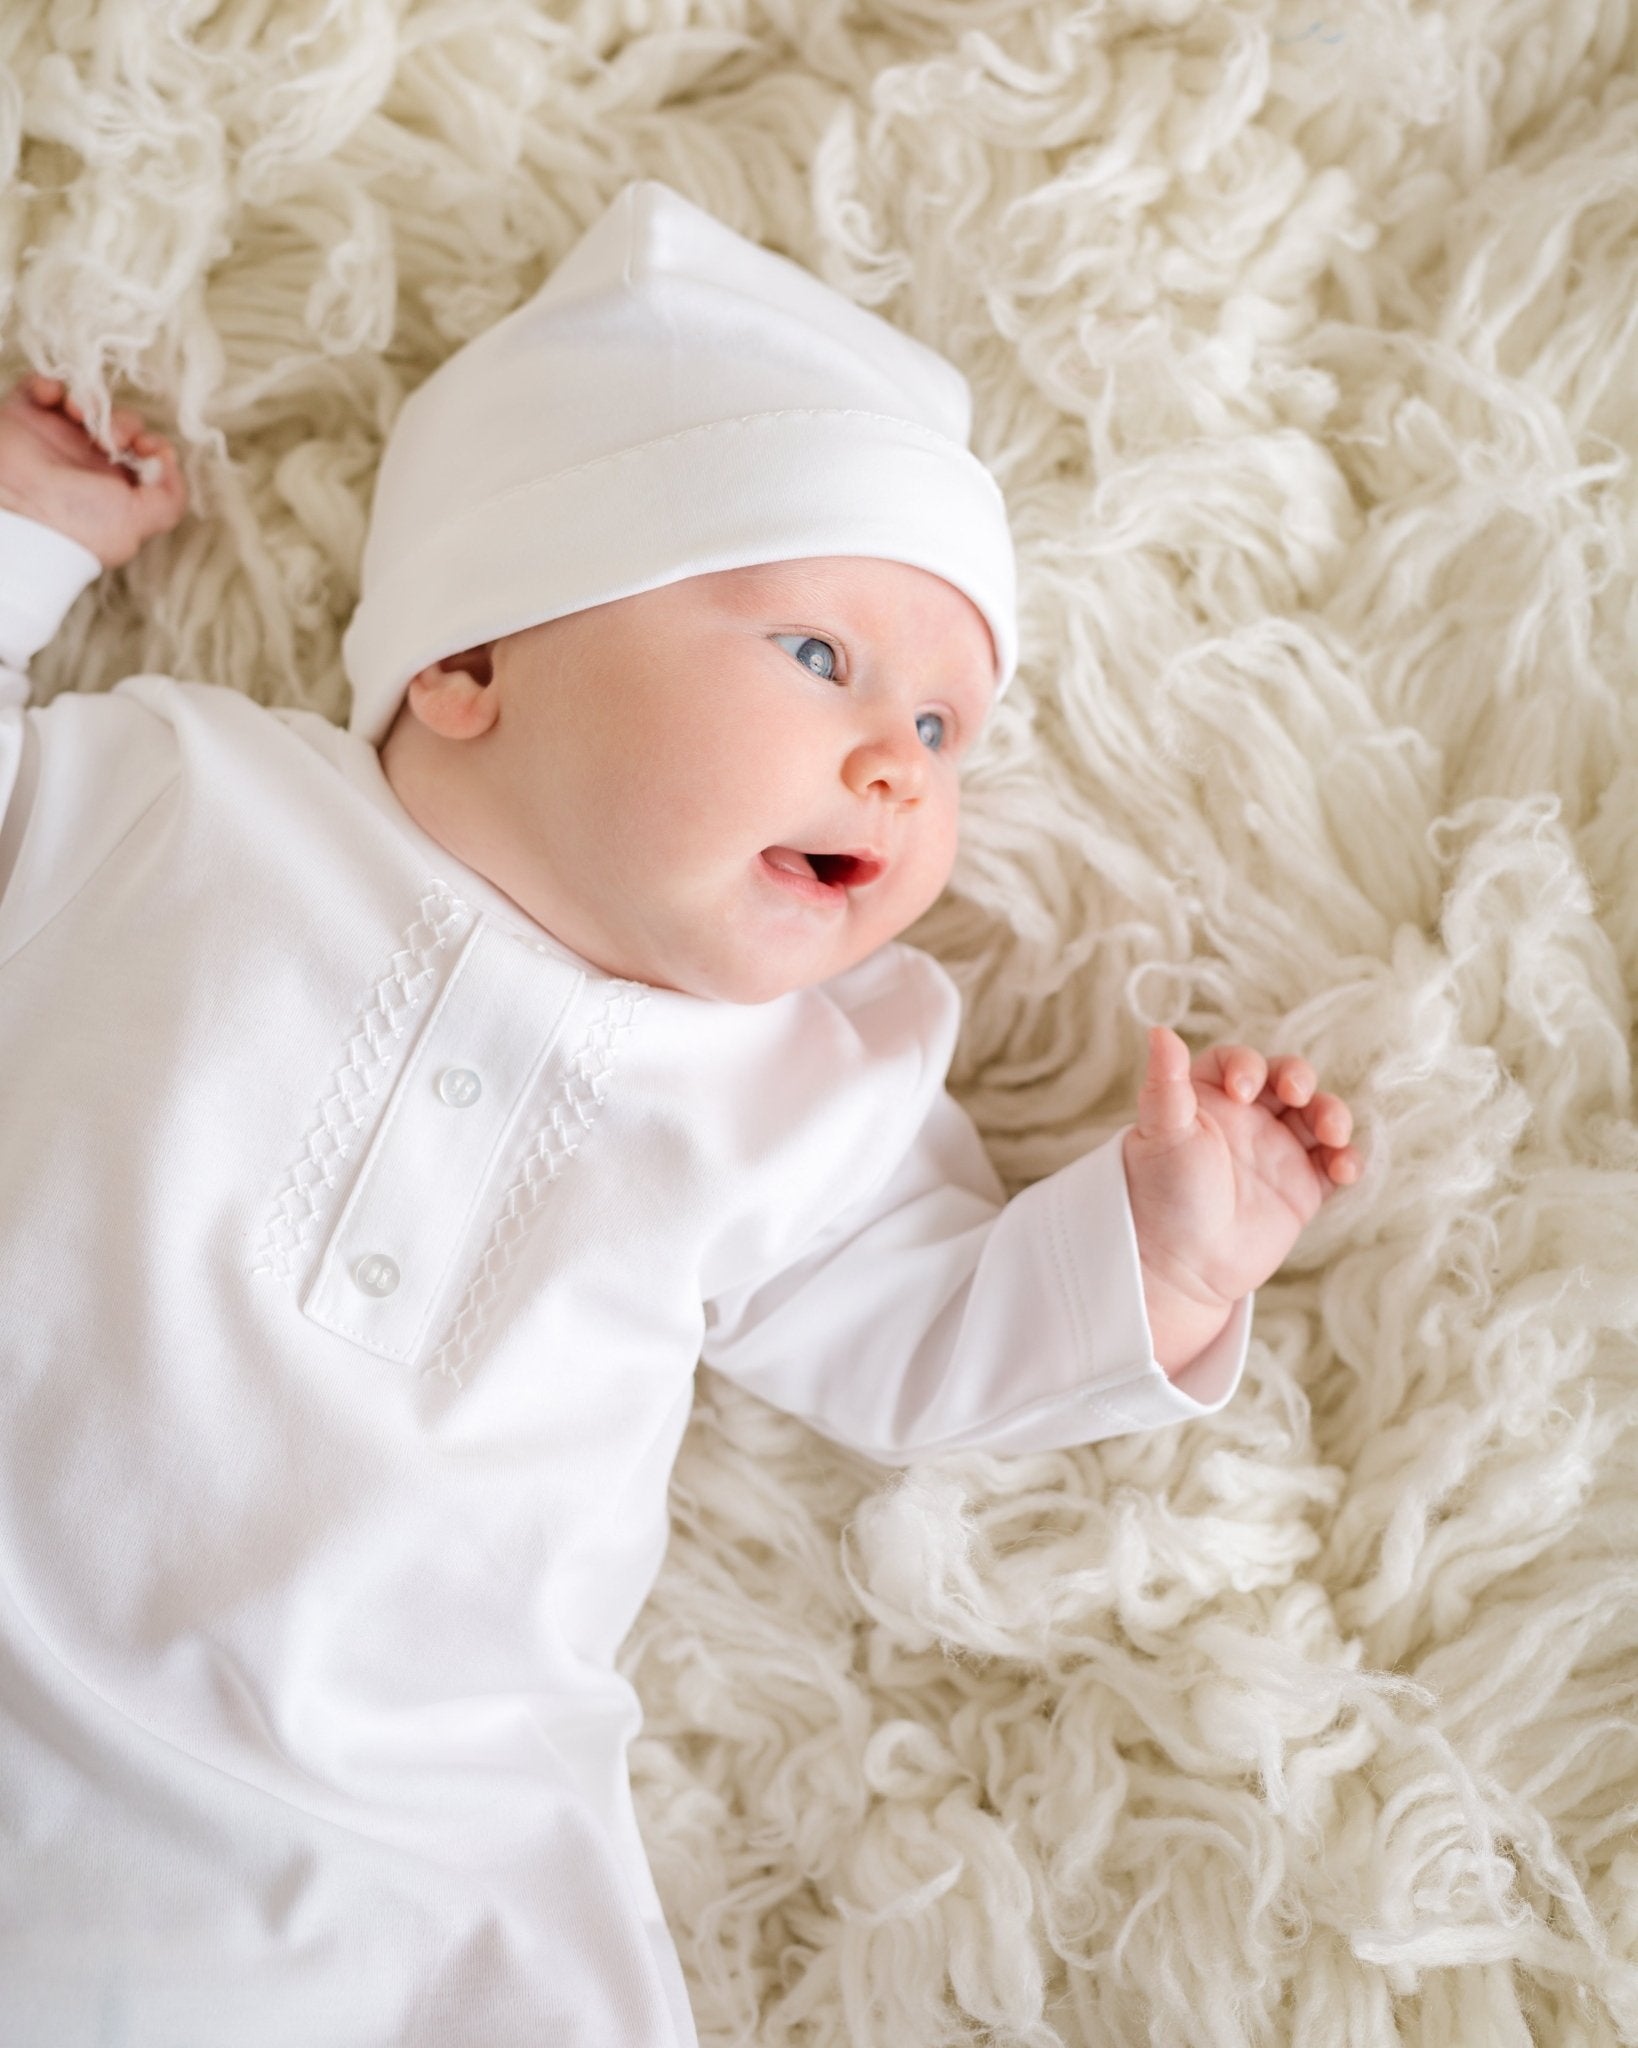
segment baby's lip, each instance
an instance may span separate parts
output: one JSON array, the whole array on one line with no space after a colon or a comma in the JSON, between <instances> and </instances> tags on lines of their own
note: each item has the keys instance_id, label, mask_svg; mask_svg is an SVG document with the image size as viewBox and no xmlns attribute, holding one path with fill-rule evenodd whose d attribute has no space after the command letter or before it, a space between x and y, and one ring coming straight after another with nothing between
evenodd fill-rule
<instances>
[{"instance_id":1,"label":"baby's lip","mask_svg":"<svg viewBox=\"0 0 1638 2048\"><path fill-rule=\"evenodd\" d=\"M868 849L850 849L829 851L781 846L765 849L762 858L773 866L795 873L808 873L828 886L849 889L863 887L876 879L887 866L886 858Z\"/></svg>"}]
</instances>

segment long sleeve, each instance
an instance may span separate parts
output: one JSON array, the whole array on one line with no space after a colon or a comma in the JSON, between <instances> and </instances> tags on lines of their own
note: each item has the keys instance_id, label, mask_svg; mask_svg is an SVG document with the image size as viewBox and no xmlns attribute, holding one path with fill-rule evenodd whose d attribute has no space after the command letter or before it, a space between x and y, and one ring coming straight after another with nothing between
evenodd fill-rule
<instances>
[{"instance_id":1,"label":"long sleeve","mask_svg":"<svg viewBox=\"0 0 1638 2048\"><path fill-rule=\"evenodd\" d=\"M0 703L27 700L27 667L32 658L53 637L74 600L102 573L99 559L80 543L37 521L0 509Z\"/></svg>"},{"instance_id":2,"label":"long sleeve","mask_svg":"<svg viewBox=\"0 0 1638 2048\"><path fill-rule=\"evenodd\" d=\"M19 773L24 734L24 711L29 700L28 666L34 655L51 640L73 602L102 571L97 557L77 542L36 521L0 509L0 890L7 872L5 821Z\"/></svg>"},{"instance_id":3,"label":"long sleeve","mask_svg":"<svg viewBox=\"0 0 1638 2048\"><path fill-rule=\"evenodd\" d=\"M901 1161L882 1186L837 1218L798 1263L762 1283L709 1301L703 1361L830 1436L890 1465L964 1448L1023 1453L1112 1437L1216 1412L1231 1397L1243 1370L1252 1315L1249 1296L1208 1351L1170 1382L1154 1357L1118 1136L1006 1202L971 1120L941 1087Z\"/></svg>"}]
</instances>

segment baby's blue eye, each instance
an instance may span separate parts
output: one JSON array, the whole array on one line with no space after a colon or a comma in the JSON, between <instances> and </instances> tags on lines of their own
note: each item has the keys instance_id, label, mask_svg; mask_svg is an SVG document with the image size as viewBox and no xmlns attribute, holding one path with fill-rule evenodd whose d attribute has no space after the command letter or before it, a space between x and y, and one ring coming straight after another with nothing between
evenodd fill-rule
<instances>
[{"instance_id":1,"label":"baby's blue eye","mask_svg":"<svg viewBox=\"0 0 1638 2048\"><path fill-rule=\"evenodd\" d=\"M836 675L837 665L835 648L819 637L793 635L774 636L778 644L794 643L794 659L823 679L832 679Z\"/></svg>"},{"instance_id":2,"label":"baby's blue eye","mask_svg":"<svg viewBox=\"0 0 1638 2048\"><path fill-rule=\"evenodd\" d=\"M778 644L789 649L797 661L816 675L826 680L837 679L838 664L836 651L832 644L819 637L788 634L772 636ZM931 751L940 751L946 738L946 720L940 713L924 712L916 716L917 735Z\"/></svg>"}]
</instances>

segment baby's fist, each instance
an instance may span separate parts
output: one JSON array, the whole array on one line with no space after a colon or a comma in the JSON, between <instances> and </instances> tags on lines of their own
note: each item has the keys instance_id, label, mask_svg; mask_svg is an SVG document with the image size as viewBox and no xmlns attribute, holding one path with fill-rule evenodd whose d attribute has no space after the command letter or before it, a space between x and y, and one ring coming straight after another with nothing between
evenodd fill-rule
<instances>
[{"instance_id":1,"label":"baby's fist","mask_svg":"<svg viewBox=\"0 0 1638 2048\"><path fill-rule=\"evenodd\" d=\"M1362 1165L1350 1144L1352 1116L1339 1097L1318 1091L1313 1069L1298 1057L1268 1059L1247 1046L1216 1046L1192 1062L1178 1034L1161 1027L1150 1032L1148 1071L1140 1094L1138 1120L1123 1142L1124 1162L1156 1358L1172 1373L1195 1358L1224 1327L1235 1303L1275 1272L1331 1187L1357 1180Z\"/></svg>"},{"instance_id":2,"label":"baby's fist","mask_svg":"<svg viewBox=\"0 0 1638 2048\"><path fill-rule=\"evenodd\" d=\"M187 491L174 450L166 439L147 430L140 415L126 408L114 408L110 423L111 454L94 442L84 426L81 411L58 380L32 374L0 404L0 507L49 526L87 547L109 569L131 560L146 540L174 528L187 508Z\"/></svg>"}]
</instances>

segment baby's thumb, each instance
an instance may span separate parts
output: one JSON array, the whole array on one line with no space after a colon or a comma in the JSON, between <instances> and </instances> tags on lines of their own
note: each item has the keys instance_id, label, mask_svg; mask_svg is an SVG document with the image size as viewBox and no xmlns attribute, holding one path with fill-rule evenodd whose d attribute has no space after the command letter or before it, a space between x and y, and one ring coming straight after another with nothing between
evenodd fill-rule
<instances>
[{"instance_id":1,"label":"baby's thumb","mask_svg":"<svg viewBox=\"0 0 1638 2048\"><path fill-rule=\"evenodd\" d=\"M1137 1104L1137 1130L1144 1137L1167 1138L1182 1134L1192 1127L1197 1113L1197 1100L1191 1079L1189 1054L1185 1042L1170 1028L1157 1026L1149 1031L1147 1068Z\"/></svg>"}]
</instances>

